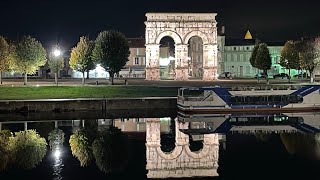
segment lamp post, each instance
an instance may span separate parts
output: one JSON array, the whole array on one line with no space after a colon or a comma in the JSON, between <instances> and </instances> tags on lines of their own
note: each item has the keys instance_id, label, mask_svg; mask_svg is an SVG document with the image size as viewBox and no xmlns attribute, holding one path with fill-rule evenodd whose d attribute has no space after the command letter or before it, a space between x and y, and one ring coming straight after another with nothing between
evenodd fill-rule
<instances>
[{"instance_id":1,"label":"lamp post","mask_svg":"<svg viewBox=\"0 0 320 180\"><path fill-rule=\"evenodd\" d=\"M59 48L55 48L53 51L53 54L55 59L54 59L56 62L61 55L61 50ZM58 82L57 75L56 69L54 73L55 73L55 83L58 87Z\"/></svg>"}]
</instances>

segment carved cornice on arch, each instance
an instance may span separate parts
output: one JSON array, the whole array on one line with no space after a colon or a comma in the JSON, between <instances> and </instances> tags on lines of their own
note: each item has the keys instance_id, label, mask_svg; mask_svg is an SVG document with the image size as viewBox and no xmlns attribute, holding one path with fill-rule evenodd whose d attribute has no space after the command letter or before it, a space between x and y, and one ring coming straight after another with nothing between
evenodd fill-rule
<instances>
[{"instance_id":1,"label":"carved cornice on arch","mask_svg":"<svg viewBox=\"0 0 320 180\"><path fill-rule=\"evenodd\" d=\"M209 42L208 34L205 33L201 31L192 31L190 32L189 33L185 35L183 40L184 44L188 44L189 39L193 37L193 36L197 36L201 38L203 43L204 44L208 44L212 42Z\"/></svg>"},{"instance_id":2,"label":"carved cornice on arch","mask_svg":"<svg viewBox=\"0 0 320 180\"><path fill-rule=\"evenodd\" d=\"M164 37L168 36L172 38L174 40L175 44L182 44L182 39L178 33L174 31L169 30L165 30L167 31L164 31L159 34L158 34L156 39L155 44L160 44L161 39Z\"/></svg>"}]
</instances>

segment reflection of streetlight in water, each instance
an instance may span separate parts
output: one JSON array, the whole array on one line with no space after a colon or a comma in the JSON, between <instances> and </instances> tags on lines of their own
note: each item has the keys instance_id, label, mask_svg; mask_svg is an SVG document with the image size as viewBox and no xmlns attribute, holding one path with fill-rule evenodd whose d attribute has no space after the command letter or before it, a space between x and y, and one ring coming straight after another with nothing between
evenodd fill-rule
<instances>
[{"instance_id":1,"label":"reflection of streetlight in water","mask_svg":"<svg viewBox=\"0 0 320 180\"><path fill-rule=\"evenodd\" d=\"M62 149L58 147L55 147L53 150L54 163L53 164L53 180L61 180L62 178L61 174L62 170L62 169L64 165L62 161L61 154L62 156Z\"/></svg>"}]
</instances>

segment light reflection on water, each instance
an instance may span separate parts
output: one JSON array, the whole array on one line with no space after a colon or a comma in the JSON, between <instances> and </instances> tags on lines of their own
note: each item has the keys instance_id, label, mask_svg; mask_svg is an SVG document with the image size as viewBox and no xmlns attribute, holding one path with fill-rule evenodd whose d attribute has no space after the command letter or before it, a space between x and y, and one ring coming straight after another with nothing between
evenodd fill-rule
<instances>
[{"instance_id":1,"label":"light reflection on water","mask_svg":"<svg viewBox=\"0 0 320 180\"><path fill-rule=\"evenodd\" d=\"M143 173L145 178L149 177L156 178L181 177L195 177L198 168L201 176L217 176L219 173L221 179L234 179L236 172L247 171L238 165L242 163L254 169L256 167L249 165L255 163L261 164L261 167L267 168L268 160L274 158L269 154L263 155L266 157L261 157L261 154L271 151L275 157L284 158L301 158L294 161L304 163L309 159L319 161L320 143L320 136L316 134L320 131L320 116L316 113L291 113L287 114L274 114L268 115L250 114L188 115L184 114L174 118L167 117L137 118L102 119L88 120L59 120L56 126L63 129L66 134L69 130L71 134L78 130L86 128L90 130L97 129L98 131L107 130L111 126L117 127L125 133L129 135L130 140L137 142L139 141L144 148L139 149L139 152L146 151L140 155L134 154L140 160L130 157L129 167L140 168L133 171ZM78 172L70 172L71 167L66 173L66 166L70 166L75 165L64 159L71 154L65 153L59 148L60 154L54 149L49 151L51 159L50 163L52 168L52 179L57 180L64 179L65 174L72 174ZM10 124L10 122L0 122L1 129L10 129L16 131L25 129L26 124L28 129L36 128L38 132L43 132L41 136L47 137L46 129L51 125L53 129L55 125L52 121L42 120L43 128L34 122L17 122ZM97 176L97 179L103 179L107 177L118 180L119 176L113 176L102 174L98 174L91 170L97 167L91 165L80 169L81 173L86 173L92 176ZM177 156L176 159L182 159L179 161L172 161L172 157L180 153L179 148L190 152L182 157ZM208 156L200 153L204 148L213 153ZM279 164L286 166L290 166L290 161L286 160L282 160ZM134 177L129 175L128 169L125 169L124 177ZM66 139L64 148L70 148L68 144L70 138ZM313 168L304 171L313 173ZM256 172L262 173L259 169L255 169ZM134 161L141 161L140 165ZM264 162L260 162L259 158L263 159ZM237 156L239 152L243 157ZM163 154L158 150L159 146ZM133 148L127 151L135 151ZM317 163L314 167L320 167ZM248 177L245 174L240 177ZM216 142L212 140L218 138ZM203 171L204 168L209 171ZM249 170L250 173L256 173ZM209 156L214 158L208 159ZM165 159L166 155L169 159ZM192 160L192 158L200 160ZM37 168L33 170L37 172ZM45 161L42 163L49 163Z\"/></svg>"},{"instance_id":2,"label":"light reflection on water","mask_svg":"<svg viewBox=\"0 0 320 180\"><path fill-rule=\"evenodd\" d=\"M55 180L59 180L63 179L61 175L62 171L64 166L63 161L61 157L61 156L52 155L54 156L53 159L54 157L53 168L53 178L51 179Z\"/></svg>"}]
</instances>

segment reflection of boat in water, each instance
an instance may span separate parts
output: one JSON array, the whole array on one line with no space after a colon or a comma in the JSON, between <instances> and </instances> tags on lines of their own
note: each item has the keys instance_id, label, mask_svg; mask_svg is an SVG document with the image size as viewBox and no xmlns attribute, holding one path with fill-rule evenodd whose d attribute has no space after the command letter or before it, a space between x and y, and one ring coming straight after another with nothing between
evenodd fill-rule
<instances>
[{"instance_id":1,"label":"reflection of boat in water","mask_svg":"<svg viewBox=\"0 0 320 180\"><path fill-rule=\"evenodd\" d=\"M274 89L270 88L262 90L246 89L241 89L233 90L221 87L190 88L180 88L178 94L177 105L179 110L186 112L196 113L225 112L260 111L260 112L267 111L280 111L284 112L299 111L307 111L320 110L320 85L306 85L296 89Z\"/></svg>"},{"instance_id":2,"label":"reflection of boat in water","mask_svg":"<svg viewBox=\"0 0 320 180\"><path fill-rule=\"evenodd\" d=\"M189 129L180 129L180 131L186 134L193 135L207 134L214 133L227 133L231 132L244 133L269 132L281 133L282 132L294 132L315 133L320 132L320 122L319 120L320 114L312 113L283 113L277 114L210 114L205 115L199 114L179 114L178 119L181 122L189 122Z\"/></svg>"}]
</instances>

